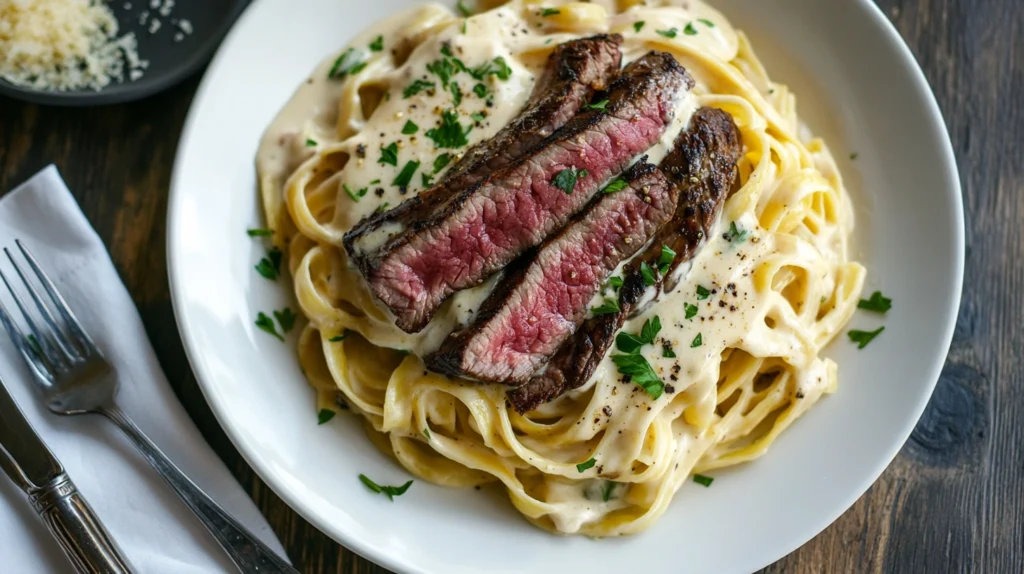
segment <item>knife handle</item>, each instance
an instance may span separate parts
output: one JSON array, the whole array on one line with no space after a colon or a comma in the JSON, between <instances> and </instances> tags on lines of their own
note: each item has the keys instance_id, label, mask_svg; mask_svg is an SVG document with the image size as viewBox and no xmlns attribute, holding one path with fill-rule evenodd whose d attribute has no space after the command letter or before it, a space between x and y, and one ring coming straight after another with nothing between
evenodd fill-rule
<instances>
[{"instance_id":1,"label":"knife handle","mask_svg":"<svg viewBox=\"0 0 1024 574\"><path fill-rule=\"evenodd\" d=\"M77 572L92 574L129 574L133 571L130 563L66 473L61 473L44 486L31 488L29 494L33 506L62 548Z\"/></svg>"}]
</instances>

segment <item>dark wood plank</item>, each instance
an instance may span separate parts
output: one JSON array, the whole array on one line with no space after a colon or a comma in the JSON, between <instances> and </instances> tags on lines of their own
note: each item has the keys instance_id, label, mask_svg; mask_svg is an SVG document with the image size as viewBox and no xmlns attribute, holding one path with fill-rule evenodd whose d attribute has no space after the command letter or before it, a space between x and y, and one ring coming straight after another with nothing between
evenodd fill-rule
<instances>
[{"instance_id":1,"label":"dark wood plank","mask_svg":"<svg viewBox=\"0 0 1024 574\"><path fill-rule=\"evenodd\" d=\"M1024 113L1024 5L1014 0L877 0L912 48L935 91L947 122L961 170L967 216L967 281L950 356L928 410L906 446L883 476L849 511L810 543L766 569L766 573L876 572L1024 572L1024 418L1024 300L1016 286L1024 286ZM193 79L165 93L137 103L84 110L40 107L0 98L0 190L7 190L50 162L57 164L86 214L101 235L141 313L149 335L173 387L202 432L264 512L296 564L309 573L380 574L384 570L342 548L294 513L252 473L216 423L190 372L172 316L166 275L165 218L170 171L180 130L198 80Z\"/></svg>"}]
</instances>

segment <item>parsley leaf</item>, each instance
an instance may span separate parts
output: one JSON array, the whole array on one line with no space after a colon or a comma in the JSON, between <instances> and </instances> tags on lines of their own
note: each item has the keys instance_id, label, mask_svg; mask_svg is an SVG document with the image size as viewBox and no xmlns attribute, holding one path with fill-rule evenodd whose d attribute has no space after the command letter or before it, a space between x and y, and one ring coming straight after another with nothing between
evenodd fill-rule
<instances>
[{"instance_id":1,"label":"parsley leaf","mask_svg":"<svg viewBox=\"0 0 1024 574\"><path fill-rule=\"evenodd\" d=\"M876 312L884 314L892 307L892 299L884 297L880 291L874 291L869 299L861 299L858 303L858 308Z\"/></svg>"},{"instance_id":2,"label":"parsley leaf","mask_svg":"<svg viewBox=\"0 0 1024 574\"><path fill-rule=\"evenodd\" d=\"M699 474L693 474L693 480L694 482L701 485L705 487L709 487L713 482L714 478Z\"/></svg>"},{"instance_id":3,"label":"parsley leaf","mask_svg":"<svg viewBox=\"0 0 1024 574\"><path fill-rule=\"evenodd\" d=\"M605 502L609 501L612 497L612 493L617 485L618 484L612 481L607 481L601 488L602 500Z\"/></svg>"},{"instance_id":4,"label":"parsley leaf","mask_svg":"<svg viewBox=\"0 0 1024 574\"><path fill-rule=\"evenodd\" d=\"M346 339L351 332L346 328L342 333L342 334L331 337L327 340L330 342L340 342Z\"/></svg>"},{"instance_id":5,"label":"parsley leaf","mask_svg":"<svg viewBox=\"0 0 1024 574\"><path fill-rule=\"evenodd\" d=\"M711 21L707 19L701 18L697 20L699 22L710 28L716 27L715 26L715 24Z\"/></svg>"},{"instance_id":6,"label":"parsley leaf","mask_svg":"<svg viewBox=\"0 0 1024 574\"><path fill-rule=\"evenodd\" d=\"M578 170L574 167L569 168L558 172L551 181L552 185L560 189L567 194L571 194L573 191L578 179L585 178L588 174L587 170Z\"/></svg>"},{"instance_id":7,"label":"parsley leaf","mask_svg":"<svg viewBox=\"0 0 1024 574\"><path fill-rule=\"evenodd\" d=\"M305 142L306 147L315 147L317 146L317 142L313 139L307 138Z\"/></svg>"},{"instance_id":8,"label":"parsley leaf","mask_svg":"<svg viewBox=\"0 0 1024 574\"><path fill-rule=\"evenodd\" d=\"M684 33L687 35L696 35L698 32L691 22L686 25L684 29Z\"/></svg>"},{"instance_id":9,"label":"parsley leaf","mask_svg":"<svg viewBox=\"0 0 1024 574\"><path fill-rule=\"evenodd\" d=\"M392 143L381 148L381 156L378 160L378 163L391 165L397 167L397 157L398 151L397 142L392 142Z\"/></svg>"},{"instance_id":10,"label":"parsley leaf","mask_svg":"<svg viewBox=\"0 0 1024 574\"><path fill-rule=\"evenodd\" d=\"M624 283L623 279L617 276L613 276L608 279L608 284L617 291Z\"/></svg>"},{"instance_id":11,"label":"parsley leaf","mask_svg":"<svg viewBox=\"0 0 1024 574\"><path fill-rule=\"evenodd\" d=\"M464 129L458 120L458 114L452 109L443 111L440 125L427 131L426 136L432 139L438 148L457 148L469 144L466 135L472 127Z\"/></svg>"},{"instance_id":12,"label":"parsley leaf","mask_svg":"<svg viewBox=\"0 0 1024 574\"><path fill-rule=\"evenodd\" d=\"M273 231L271 229L259 228L253 229L248 229L246 234L250 237L268 237L273 235Z\"/></svg>"},{"instance_id":13,"label":"parsley leaf","mask_svg":"<svg viewBox=\"0 0 1024 574\"><path fill-rule=\"evenodd\" d=\"M369 48L371 51L378 52L383 50L383 35L379 35L369 44Z\"/></svg>"},{"instance_id":14,"label":"parsley leaf","mask_svg":"<svg viewBox=\"0 0 1024 574\"><path fill-rule=\"evenodd\" d=\"M653 286L656 282L656 278L654 274L653 270L646 262L642 262L640 268L641 274L643 278L644 284L647 286Z\"/></svg>"},{"instance_id":15,"label":"parsley leaf","mask_svg":"<svg viewBox=\"0 0 1024 574\"><path fill-rule=\"evenodd\" d=\"M470 116L474 121L478 123L482 123L486 118L486 117L483 113L479 112L478 112L470 115Z\"/></svg>"},{"instance_id":16,"label":"parsley leaf","mask_svg":"<svg viewBox=\"0 0 1024 574\"><path fill-rule=\"evenodd\" d=\"M710 291L704 287L698 284L696 291L698 300L706 300L710 295Z\"/></svg>"},{"instance_id":17,"label":"parsley leaf","mask_svg":"<svg viewBox=\"0 0 1024 574\"><path fill-rule=\"evenodd\" d=\"M592 103L585 106L585 109L601 110L605 110L609 102L609 99L604 99L597 102Z\"/></svg>"},{"instance_id":18,"label":"parsley leaf","mask_svg":"<svg viewBox=\"0 0 1024 574\"><path fill-rule=\"evenodd\" d=\"M281 326L283 332L288 333L293 329L297 316L288 306L279 311L273 311L273 315Z\"/></svg>"},{"instance_id":19,"label":"parsley leaf","mask_svg":"<svg viewBox=\"0 0 1024 574\"><path fill-rule=\"evenodd\" d=\"M677 35L677 28L673 27L668 30L656 30L657 34L658 34L667 38L675 38Z\"/></svg>"},{"instance_id":20,"label":"parsley leaf","mask_svg":"<svg viewBox=\"0 0 1024 574\"><path fill-rule=\"evenodd\" d=\"M425 172L421 172L421 183L424 188L429 188L432 184L432 177Z\"/></svg>"},{"instance_id":21,"label":"parsley leaf","mask_svg":"<svg viewBox=\"0 0 1024 574\"><path fill-rule=\"evenodd\" d=\"M482 80L488 76L493 75L497 76L500 80L505 81L510 78L512 71L503 57L499 56L490 61L472 69L467 68L459 62L457 62L463 70L468 73L476 80Z\"/></svg>"},{"instance_id":22,"label":"parsley leaf","mask_svg":"<svg viewBox=\"0 0 1024 574\"><path fill-rule=\"evenodd\" d=\"M541 13L541 17L545 17L553 15L557 15L561 13L559 9L551 8L544 8Z\"/></svg>"},{"instance_id":23,"label":"parsley leaf","mask_svg":"<svg viewBox=\"0 0 1024 574\"><path fill-rule=\"evenodd\" d=\"M455 82L450 83L450 91L453 96L453 105L457 106L461 104L463 95L460 86Z\"/></svg>"},{"instance_id":24,"label":"parsley leaf","mask_svg":"<svg viewBox=\"0 0 1024 574\"><path fill-rule=\"evenodd\" d=\"M365 475L360 473L359 478L362 483L374 493L383 494L387 496L392 502L394 496L399 496L405 493L414 481L410 480L403 485L398 487L392 486L385 486L379 485Z\"/></svg>"},{"instance_id":25,"label":"parsley leaf","mask_svg":"<svg viewBox=\"0 0 1024 574\"><path fill-rule=\"evenodd\" d=\"M466 6L463 0L458 0L456 7L459 13L464 17L469 17L472 13L470 9Z\"/></svg>"},{"instance_id":26,"label":"parsley leaf","mask_svg":"<svg viewBox=\"0 0 1024 574\"><path fill-rule=\"evenodd\" d=\"M483 98L487 95L487 89L485 85L481 83L477 83L473 88L473 91L478 97Z\"/></svg>"},{"instance_id":27,"label":"parsley leaf","mask_svg":"<svg viewBox=\"0 0 1024 574\"><path fill-rule=\"evenodd\" d=\"M275 325L272 319L263 312L259 312L256 319L255 324L257 327L267 333L272 335L282 341L285 340L283 336L277 332Z\"/></svg>"},{"instance_id":28,"label":"parsley leaf","mask_svg":"<svg viewBox=\"0 0 1024 574\"><path fill-rule=\"evenodd\" d=\"M382 213L387 210L389 206L389 202L384 202L384 203L380 205L376 208L374 213Z\"/></svg>"},{"instance_id":29,"label":"parsley leaf","mask_svg":"<svg viewBox=\"0 0 1024 574\"><path fill-rule=\"evenodd\" d=\"M414 174L420 165L420 161L408 161L403 167L401 171L392 182L392 184L401 188L407 187L411 181Z\"/></svg>"},{"instance_id":30,"label":"parsley leaf","mask_svg":"<svg viewBox=\"0 0 1024 574\"><path fill-rule=\"evenodd\" d=\"M660 331L662 327L660 321L660 317L656 315L653 318L646 320L642 327L640 337L645 344L652 344Z\"/></svg>"},{"instance_id":31,"label":"parsley leaf","mask_svg":"<svg viewBox=\"0 0 1024 574\"><path fill-rule=\"evenodd\" d=\"M617 349L625 353L632 354L637 354L642 346L646 344L652 344L661 329L660 317L656 316L651 319L646 320L642 327L639 336L625 331L619 332L616 338L616 345Z\"/></svg>"},{"instance_id":32,"label":"parsley leaf","mask_svg":"<svg viewBox=\"0 0 1024 574\"><path fill-rule=\"evenodd\" d=\"M633 25L635 32L639 33L645 25L645 21L638 21L633 23Z\"/></svg>"},{"instance_id":33,"label":"parsley leaf","mask_svg":"<svg viewBox=\"0 0 1024 574\"><path fill-rule=\"evenodd\" d=\"M685 318L690 319L697 315L698 311L698 307L692 304L686 303L684 307L685 311Z\"/></svg>"},{"instance_id":34,"label":"parsley leaf","mask_svg":"<svg viewBox=\"0 0 1024 574\"><path fill-rule=\"evenodd\" d=\"M276 280L278 273L269 259L265 257L263 257L254 268L260 275L269 280Z\"/></svg>"},{"instance_id":35,"label":"parsley leaf","mask_svg":"<svg viewBox=\"0 0 1024 574\"><path fill-rule=\"evenodd\" d=\"M604 188L603 193L606 194L611 194L622 190L626 188L628 184L627 185L626 181L620 178L617 178L613 180Z\"/></svg>"},{"instance_id":36,"label":"parsley leaf","mask_svg":"<svg viewBox=\"0 0 1024 574\"><path fill-rule=\"evenodd\" d=\"M726 240L732 243L741 243L747 239L749 233L748 231L737 226L735 221L730 223L730 229L723 236Z\"/></svg>"},{"instance_id":37,"label":"parsley leaf","mask_svg":"<svg viewBox=\"0 0 1024 574\"><path fill-rule=\"evenodd\" d=\"M667 342L663 347L662 357L667 358L675 358L678 357L670 345Z\"/></svg>"},{"instance_id":38,"label":"parsley leaf","mask_svg":"<svg viewBox=\"0 0 1024 574\"><path fill-rule=\"evenodd\" d=\"M449 83L451 79L458 71L455 65L449 58L443 58L432 62L426 66L427 70L439 78L444 89L448 89Z\"/></svg>"},{"instance_id":39,"label":"parsley leaf","mask_svg":"<svg viewBox=\"0 0 1024 574\"><path fill-rule=\"evenodd\" d=\"M342 184L343 189L354 202L359 202L360 198L364 197L368 193L368 188L362 188L357 191L353 191L347 184Z\"/></svg>"},{"instance_id":40,"label":"parsley leaf","mask_svg":"<svg viewBox=\"0 0 1024 574\"><path fill-rule=\"evenodd\" d=\"M603 304L597 307L590 309L595 316L601 315L617 313L621 310L617 299L605 298Z\"/></svg>"},{"instance_id":41,"label":"parsley leaf","mask_svg":"<svg viewBox=\"0 0 1024 574\"><path fill-rule=\"evenodd\" d=\"M403 90L403 98L408 98L422 91L437 88L435 83L418 79Z\"/></svg>"},{"instance_id":42,"label":"parsley leaf","mask_svg":"<svg viewBox=\"0 0 1024 574\"><path fill-rule=\"evenodd\" d=\"M696 348L701 346L702 344L702 334L698 333L691 343L690 347L692 348Z\"/></svg>"},{"instance_id":43,"label":"parsley leaf","mask_svg":"<svg viewBox=\"0 0 1024 574\"><path fill-rule=\"evenodd\" d=\"M337 58L331 68L328 75L329 79L342 79L349 74L355 74L365 68L366 64L363 60L364 56L362 52L350 47Z\"/></svg>"},{"instance_id":44,"label":"parsley leaf","mask_svg":"<svg viewBox=\"0 0 1024 574\"><path fill-rule=\"evenodd\" d=\"M401 133L405 135L409 135L417 133L418 129L419 129L418 125L411 120L407 120L407 121L403 127Z\"/></svg>"},{"instance_id":45,"label":"parsley leaf","mask_svg":"<svg viewBox=\"0 0 1024 574\"><path fill-rule=\"evenodd\" d=\"M441 170L448 165L451 159L450 154L444 153L435 158L433 165L433 173L436 174Z\"/></svg>"},{"instance_id":46,"label":"parsley leaf","mask_svg":"<svg viewBox=\"0 0 1024 574\"><path fill-rule=\"evenodd\" d=\"M644 357L638 353L634 354L612 355L612 359L621 374L629 376L631 381L642 387L654 399L660 398L664 391L664 384Z\"/></svg>"},{"instance_id":47,"label":"parsley leaf","mask_svg":"<svg viewBox=\"0 0 1024 574\"><path fill-rule=\"evenodd\" d=\"M884 330L884 326L874 331L870 331L852 330L848 332L848 336L851 341L858 344L858 349L863 349L876 337Z\"/></svg>"},{"instance_id":48,"label":"parsley leaf","mask_svg":"<svg viewBox=\"0 0 1024 574\"><path fill-rule=\"evenodd\" d=\"M332 419L336 415L335 411L328 409L321 409L318 414L318 425L322 425L326 423Z\"/></svg>"},{"instance_id":49,"label":"parsley leaf","mask_svg":"<svg viewBox=\"0 0 1024 574\"><path fill-rule=\"evenodd\" d=\"M664 275L668 270L672 262L676 256L676 252L667 246L663 244L661 253L658 262L659 271Z\"/></svg>"},{"instance_id":50,"label":"parsley leaf","mask_svg":"<svg viewBox=\"0 0 1024 574\"><path fill-rule=\"evenodd\" d=\"M576 464L577 471L581 473L595 466L596 462L596 458L590 458L589 460L583 463Z\"/></svg>"}]
</instances>

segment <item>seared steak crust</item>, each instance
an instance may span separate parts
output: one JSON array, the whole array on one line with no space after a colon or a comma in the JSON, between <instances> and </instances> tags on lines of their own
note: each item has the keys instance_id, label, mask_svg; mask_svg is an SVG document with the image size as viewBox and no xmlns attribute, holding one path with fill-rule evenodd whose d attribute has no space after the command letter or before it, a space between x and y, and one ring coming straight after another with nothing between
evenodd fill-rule
<instances>
[{"instance_id":1,"label":"seared steak crust","mask_svg":"<svg viewBox=\"0 0 1024 574\"><path fill-rule=\"evenodd\" d=\"M661 171L682 190L673 218L664 225L648 248L626 266L622 286L619 291L619 312L591 317L585 321L575 335L563 344L548 364L545 372L532 378L525 384L508 392L508 399L518 413L525 413L571 389L579 387L590 378L612 345L616 333L635 308L646 287L639 269L642 261L656 269L662 245L668 245L677 254L665 276L658 275L656 284L650 288L671 291L677 283L673 272L681 264L694 256L713 227L726 198L732 191L737 174L736 168L742 149L739 131L729 114L718 109L705 107L695 111L688 127L677 138L672 150L660 165Z\"/></svg>"},{"instance_id":2,"label":"seared steak crust","mask_svg":"<svg viewBox=\"0 0 1024 574\"><path fill-rule=\"evenodd\" d=\"M449 336L438 351L426 357L427 367L445 374L484 381L512 384L524 381L570 337L587 315L589 303L615 268L642 248L675 210L679 190L655 167L642 160L621 175L628 187L616 193L602 195L553 238L547 241L535 254L521 259L483 304L476 320L469 326Z\"/></svg>"}]
</instances>

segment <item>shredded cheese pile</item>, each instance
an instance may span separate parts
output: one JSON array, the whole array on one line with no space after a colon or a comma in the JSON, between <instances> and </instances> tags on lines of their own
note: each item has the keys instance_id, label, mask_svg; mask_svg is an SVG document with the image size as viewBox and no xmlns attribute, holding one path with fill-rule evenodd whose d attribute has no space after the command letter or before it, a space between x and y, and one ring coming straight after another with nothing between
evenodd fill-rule
<instances>
[{"instance_id":1,"label":"shredded cheese pile","mask_svg":"<svg viewBox=\"0 0 1024 574\"><path fill-rule=\"evenodd\" d=\"M114 81L124 81L127 71L133 80L141 76L148 63L138 57L136 37L130 32L118 38L118 24L111 10L100 0L0 0L0 78L16 85L42 90L63 91L86 89L99 90Z\"/></svg>"}]
</instances>

